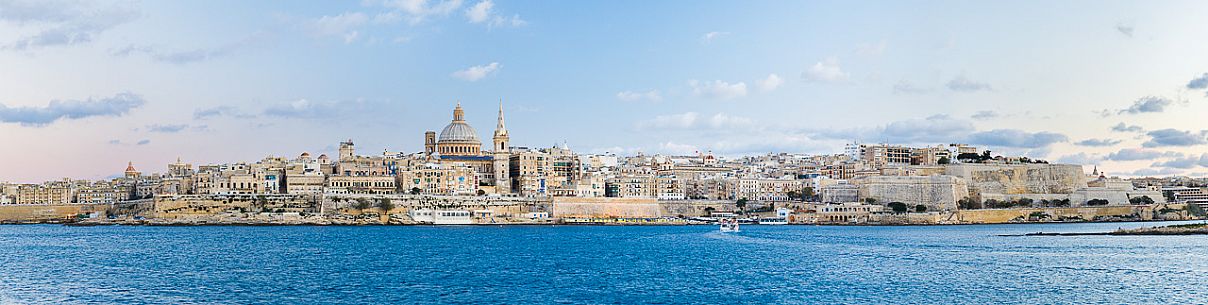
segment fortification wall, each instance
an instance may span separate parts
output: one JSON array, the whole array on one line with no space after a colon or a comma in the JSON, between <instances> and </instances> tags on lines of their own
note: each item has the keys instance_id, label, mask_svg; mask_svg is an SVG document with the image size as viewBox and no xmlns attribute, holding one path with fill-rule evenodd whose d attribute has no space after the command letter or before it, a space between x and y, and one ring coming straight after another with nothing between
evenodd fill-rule
<instances>
[{"instance_id":1,"label":"fortification wall","mask_svg":"<svg viewBox=\"0 0 1208 305\"><path fill-rule=\"evenodd\" d=\"M902 202L911 206L918 205L927 206L928 210L934 211L955 210L957 206L957 201L968 196L968 187L964 180L952 176L938 175L936 176L872 176L854 179L853 183L859 186L859 198L875 198L879 204L886 204L892 202Z\"/></svg>"},{"instance_id":2,"label":"fortification wall","mask_svg":"<svg viewBox=\"0 0 1208 305\"><path fill-rule=\"evenodd\" d=\"M81 214L91 214L95 213L99 217L105 217L109 205L105 204L72 204L68 205L0 205L0 222L40 222L72 219Z\"/></svg>"},{"instance_id":3,"label":"fortification wall","mask_svg":"<svg viewBox=\"0 0 1208 305\"><path fill-rule=\"evenodd\" d=\"M979 197L984 193L1009 195L1018 194L1070 194L1079 189L1087 187L1081 165L1055 164L956 164L947 166L946 171L947 175L959 177L966 180L969 187L969 195Z\"/></svg>"},{"instance_id":4,"label":"fortification wall","mask_svg":"<svg viewBox=\"0 0 1208 305\"><path fill-rule=\"evenodd\" d=\"M1003 209L961 210L955 213L954 220L960 223L1007 223L1020 218L1026 219L1033 213L1038 212L1048 214L1052 219L1067 218L1079 218L1090 221L1100 217L1124 216L1137 215L1142 220L1154 220L1155 210L1161 207L1157 205L1137 205L1133 206L1080 207L1066 208L1037 208Z\"/></svg>"}]
</instances>

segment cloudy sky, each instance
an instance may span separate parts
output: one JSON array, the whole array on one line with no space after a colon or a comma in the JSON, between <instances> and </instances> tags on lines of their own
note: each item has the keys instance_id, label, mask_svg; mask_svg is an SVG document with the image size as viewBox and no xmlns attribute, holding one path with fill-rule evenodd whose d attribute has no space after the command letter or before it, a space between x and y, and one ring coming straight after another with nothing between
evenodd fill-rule
<instances>
[{"instance_id":1,"label":"cloudy sky","mask_svg":"<svg viewBox=\"0 0 1208 305\"><path fill-rule=\"evenodd\" d=\"M0 1L0 181L29 182L66 177L101 178L120 173L129 160L142 170L159 172L177 157L195 164L257 160L263 157L332 152L339 141L352 138L361 153L422 150L422 132L443 128L459 100L482 138L489 138L499 100L503 101L514 146L547 146L564 142L579 152L682 154L708 150L729 156L774 152L839 153L847 142L907 144L971 143L1000 153L1095 165L1115 175L1204 175L1208 170L1208 18L1208 1L1001 1L995 4L960 1L813 2L797 1L455 1L385 0L304 2L298 1Z\"/></svg>"}]
</instances>

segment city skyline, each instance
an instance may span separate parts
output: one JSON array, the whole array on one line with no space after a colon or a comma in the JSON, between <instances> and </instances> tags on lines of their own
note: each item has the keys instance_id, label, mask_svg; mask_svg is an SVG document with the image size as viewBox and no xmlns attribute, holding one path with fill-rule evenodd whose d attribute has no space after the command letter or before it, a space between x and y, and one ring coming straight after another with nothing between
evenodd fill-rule
<instances>
[{"instance_id":1,"label":"city skyline","mask_svg":"<svg viewBox=\"0 0 1208 305\"><path fill-rule=\"evenodd\" d=\"M1067 2L1040 13L1030 4L956 3L957 10L940 3L847 4L790 2L742 3L663 2L634 11L617 4L490 1L369 1L300 7L273 3L205 2L0 2L0 65L18 73L0 73L0 130L5 144L0 181L36 182L67 177L96 180L120 173L128 160L152 169L181 158L196 164L253 161L268 155L334 154L337 142L351 137L363 151L423 151L422 132L443 126L454 103L464 103L471 126L493 127L495 106L503 99L514 146L542 147L564 142L580 153L679 154L710 150L725 157L773 152L838 154L849 141L911 145L967 142L1003 154L1090 165L1121 176L1172 175L1202 176L1208 172L1208 130L1195 119L1208 112L1208 57L1208 43L1196 40L1208 31L1198 19L1208 6L1197 2L1127 3ZM928 15L890 14L910 9L930 11Z\"/></svg>"}]
</instances>

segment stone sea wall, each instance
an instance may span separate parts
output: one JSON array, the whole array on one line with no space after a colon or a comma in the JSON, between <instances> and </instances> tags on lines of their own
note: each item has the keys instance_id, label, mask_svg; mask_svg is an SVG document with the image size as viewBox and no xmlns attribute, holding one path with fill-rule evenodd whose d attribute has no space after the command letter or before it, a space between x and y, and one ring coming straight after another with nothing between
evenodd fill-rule
<instances>
[{"instance_id":1,"label":"stone sea wall","mask_svg":"<svg viewBox=\"0 0 1208 305\"><path fill-rule=\"evenodd\" d=\"M1079 189L1087 187L1081 165L1055 164L956 164L946 167L946 175L959 177L965 179L969 187L969 196L980 197L982 193L990 194L1070 194Z\"/></svg>"},{"instance_id":2,"label":"stone sea wall","mask_svg":"<svg viewBox=\"0 0 1208 305\"><path fill-rule=\"evenodd\" d=\"M71 204L67 205L0 205L0 222L12 223L27 222L51 222L72 219L81 214L94 214L98 217L104 217L106 212L110 206L106 204Z\"/></svg>"},{"instance_id":3,"label":"stone sea wall","mask_svg":"<svg viewBox=\"0 0 1208 305\"><path fill-rule=\"evenodd\" d=\"M956 177L943 175L935 176L873 176L854 179L852 183L858 185L859 198L875 198L878 203L883 205L892 202L902 202L912 207L916 205L923 205L932 211L957 210L956 201L969 196L968 187L965 181Z\"/></svg>"}]
</instances>

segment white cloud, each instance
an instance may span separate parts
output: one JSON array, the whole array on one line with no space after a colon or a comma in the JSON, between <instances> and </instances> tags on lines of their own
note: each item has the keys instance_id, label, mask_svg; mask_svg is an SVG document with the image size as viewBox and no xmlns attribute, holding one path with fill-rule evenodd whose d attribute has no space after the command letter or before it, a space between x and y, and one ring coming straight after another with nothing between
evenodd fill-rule
<instances>
[{"instance_id":1,"label":"white cloud","mask_svg":"<svg viewBox=\"0 0 1208 305\"><path fill-rule=\"evenodd\" d=\"M714 40L730 34L729 32L723 32L715 31L713 32L709 32L702 35L701 40L705 43L710 43L714 41Z\"/></svg>"},{"instance_id":2,"label":"white cloud","mask_svg":"<svg viewBox=\"0 0 1208 305\"><path fill-rule=\"evenodd\" d=\"M669 130L686 130L693 129L697 130L712 129L747 129L755 127L755 121L750 118L730 115L725 113L717 113L708 117L704 117L698 113L694 112L679 113L681 114L660 115L650 120L639 122L634 126L639 130L652 130L656 129Z\"/></svg>"},{"instance_id":3,"label":"white cloud","mask_svg":"<svg viewBox=\"0 0 1208 305\"><path fill-rule=\"evenodd\" d=\"M848 73L842 71L838 58L832 57L823 61L817 62L802 73L802 77L808 81L825 82L835 82L847 80L849 77Z\"/></svg>"},{"instance_id":4,"label":"white cloud","mask_svg":"<svg viewBox=\"0 0 1208 305\"><path fill-rule=\"evenodd\" d=\"M7 36L0 41L0 49L22 50L54 46L67 46L88 43L94 41L102 34L120 25L136 20L141 14L130 5L110 3L104 5L90 2L70 1L0 1L0 21L15 25L24 36L17 35ZM10 37L17 38L13 41L5 41Z\"/></svg>"},{"instance_id":5,"label":"white cloud","mask_svg":"<svg viewBox=\"0 0 1208 305\"><path fill-rule=\"evenodd\" d=\"M147 102L141 96L127 92L118 94L112 97L100 98L89 98L85 100L52 100L46 107L9 107L0 103L0 122L16 123L26 126L39 127L48 125L60 120L79 119L91 117L117 117L125 115L134 109L139 108Z\"/></svg>"},{"instance_id":6,"label":"white cloud","mask_svg":"<svg viewBox=\"0 0 1208 305\"><path fill-rule=\"evenodd\" d=\"M485 23L490 27L507 26L518 27L527 24L517 13L510 18L497 15L493 12L494 4L492 0L484 0L466 9L465 14L470 23L480 24Z\"/></svg>"},{"instance_id":7,"label":"white cloud","mask_svg":"<svg viewBox=\"0 0 1208 305\"><path fill-rule=\"evenodd\" d=\"M695 112L686 112L686 113L667 115L661 115L657 116L653 119L647 121L639 122L636 127L643 130L648 129L686 129L694 127L697 125L699 114Z\"/></svg>"},{"instance_id":8,"label":"white cloud","mask_svg":"<svg viewBox=\"0 0 1208 305\"><path fill-rule=\"evenodd\" d=\"M334 16L324 16L315 20L310 24L311 30L315 35L341 37L345 43L353 43L359 36L358 28L370 21L367 15L359 12L347 12Z\"/></svg>"},{"instance_id":9,"label":"white cloud","mask_svg":"<svg viewBox=\"0 0 1208 305\"><path fill-rule=\"evenodd\" d=\"M723 113L717 113L707 121L708 126L712 128L737 128L751 126L755 123L753 120L745 117L733 116Z\"/></svg>"},{"instance_id":10,"label":"white cloud","mask_svg":"<svg viewBox=\"0 0 1208 305\"><path fill-rule=\"evenodd\" d=\"M711 98L728 99L746 96L747 92L747 87L744 82L740 82L731 84L720 80L708 81L703 82L696 80L690 80L689 84L692 88L694 94L698 96L702 96Z\"/></svg>"},{"instance_id":11,"label":"white cloud","mask_svg":"<svg viewBox=\"0 0 1208 305\"><path fill-rule=\"evenodd\" d=\"M922 94L929 93L932 89L923 88L918 86L907 80L903 79L894 85L893 90L894 94Z\"/></svg>"},{"instance_id":12,"label":"white cloud","mask_svg":"<svg viewBox=\"0 0 1208 305\"><path fill-rule=\"evenodd\" d=\"M644 100L657 102L662 100L661 93L657 90L652 90L645 92L623 91L616 94L617 98L624 101L637 101Z\"/></svg>"},{"instance_id":13,"label":"white cloud","mask_svg":"<svg viewBox=\"0 0 1208 305\"><path fill-rule=\"evenodd\" d=\"M462 6L463 0L432 1L424 0L384 0L380 1L366 1L369 3L392 9L391 11L379 14L374 17L374 21L380 23L392 23L401 20L405 20L409 23L414 25L423 22L432 17L446 16Z\"/></svg>"},{"instance_id":14,"label":"white cloud","mask_svg":"<svg viewBox=\"0 0 1208 305\"><path fill-rule=\"evenodd\" d=\"M1099 164L1103 159L1100 155L1088 154L1084 152L1081 152L1076 154L1070 155L1065 155L1060 157L1055 160L1056 163L1063 164Z\"/></svg>"},{"instance_id":15,"label":"white cloud","mask_svg":"<svg viewBox=\"0 0 1208 305\"><path fill-rule=\"evenodd\" d=\"M451 76L468 81L477 81L496 72L501 68L501 63L493 62L486 65L473 66L459 71L452 72Z\"/></svg>"},{"instance_id":16,"label":"white cloud","mask_svg":"<svg viewBox=\"0 0 1208 305\"><path fill-rule=\"evenodd\" d=\"M1120 110L1117 114L1129 114L1154 113L1163 112L1166 108L1174 103L1174 101L1165 97L1151 96L1146 96L1138 99L1128 108Z\"/></svg>"},{"instance_id":17,"label":"white cloud","mask_svg":"<svg viewBox=\"0 0 1208 305\"><path fill-rule=\"evenodd\" d=\"M701 150L696 146L688 144L684 144L672 142L664 142L659 145L659 151L669 154L676 155L684 155L695 154Z\"/></svg>"},{"instance_id":18,"label":"white cloud","mask_svg":"<svg viewBox=\"0 0 1208 305\"><path fill-rule=\"evenodd\" d=\"M493 2L489 0L485 0L487 1L482 1L472 6L466 10L465 14L469 19L471 23L480 23L484 22L488 20L491 14L491 9L493 6Z\"/></svg>"},{"instance_id":19,"label":"white cloud","mask_svg":"<svg viewBox=\"0 0 1208 305\"><path fill-rule=\"evenodd\" d=\"M989 91L993 89L988 83L975 81L965 76L961 75L949 81L946 85L949 90L961 92Z\"/></svg>"},{"instance_id":20,"label":"white cloud","mask_svg":"<svg viewBox=\"0 0 1208 305\"><path fill-rule=\"evenodd\" d=\"M1122 22L1116 24L1115 28L1118 32L1128 37L1132 38L1136 27L1131 24Z\"/></svg>"},{"instance_id":21,"label":"white cloud","mask_svg":"<svg viewBox=\"0 0 1208 305\"><path fill-rule=\"evenodd\" d=\"M776 74L769 74L766 78L759 80L755 82L756 86L759 90L764 92L771 91L776 89L783 84L783 79Z\"/></svg>"}]
</instances>

